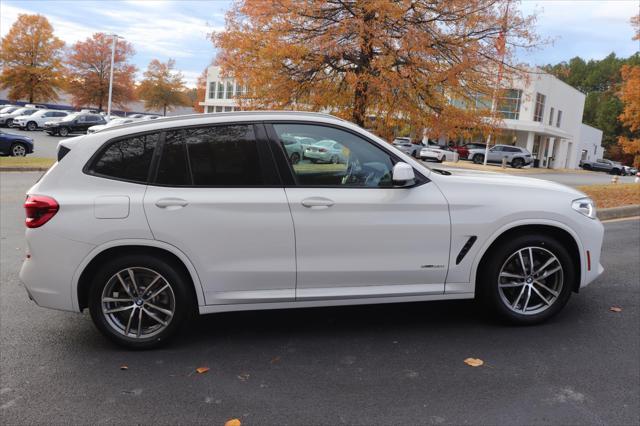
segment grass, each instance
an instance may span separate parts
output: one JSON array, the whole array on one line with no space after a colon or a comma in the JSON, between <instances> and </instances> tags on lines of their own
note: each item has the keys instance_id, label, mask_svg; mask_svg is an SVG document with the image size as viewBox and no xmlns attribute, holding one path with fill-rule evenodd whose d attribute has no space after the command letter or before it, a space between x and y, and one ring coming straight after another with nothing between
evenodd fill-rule
<instances>
[{"instance_id":1,"label":"grass","mask_svg":"<svg viewBox=\"0 0 640 426\"><path fill-rule=\"evenodd\" d=\"M50 158L46 158L32 157L29 156L25 157L0 157L0 167L30 168L48 168L54 164L55 160Z\"/></svg>"},{"instance_id":2,"label":"grass","mask_svg":"<svg viewBox=\"0 0 640 426\"><path fill-rule=\"evenodd\" d=\"M577 187L579 190L585 193L594 200L597 208L603 208L618 207L628 205L640 204L640 184L636 183L630 183L626 184L612 184L590 185Z\"/></svg>"}]
</instances>

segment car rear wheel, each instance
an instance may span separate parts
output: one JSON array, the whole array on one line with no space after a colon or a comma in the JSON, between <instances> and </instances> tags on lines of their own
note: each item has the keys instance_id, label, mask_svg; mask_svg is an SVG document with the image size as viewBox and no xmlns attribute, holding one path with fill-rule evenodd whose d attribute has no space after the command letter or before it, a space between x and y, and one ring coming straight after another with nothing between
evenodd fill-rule
<instances>
[{"instance_id":1,"label":"car rear wheel","mask_svg":"<svg viewBox=\"0 0 640 426\"><path fill-rule=\"evenodd\" d=\"M559 312L569 300L576 279L574 261L563 244L548 235L523 235L503 242L492 250L481 270L477 287L478 295L500 316L514 323L524 325L540 323L550 318Z\"/></svg>"},{"instance_id":2,"label":"car rear wheel","mask_svg":"<svg viewBox=\"0 0 640 426\"><path fill-rule=\"evenodd\" d=\"M70 132L68 127L61 127L58 132L60 136L64 137L68 136Z\"/></svg>"},{"instance_id":3,"label":"car rear wheel","mask_svg":"<svg viewBox=\"0 0 640 426\"><path fill-rule=\"evenodd\" d=\"M299 154L294 152L294 153L291 154L290 159L291 164L298 164L300 160L300 156Z\"/></svg>"},{"instance_id":4,"label":"car rear wheel","mask_svg":"<svg viewBox=\"0 0 640 426\"><path fill-rule=\"evenodd\" d=\"M35 131L37 128L37 123L32 121L29 121L26 126L27 130L31 131Z\"/></svg>"},{"instance_id":5,"label":"car rear wheel","mask_svg":"<svg viewBox=\"0 0 640 426\"><path fill-rule=\"evenodd\" d=\"M22 157L26 156L27 152L27 148L24 144L20 143L15 143L10 147L11 156L18 157Z\"/></svg>"},{"instance_id":6,"label":"car rear wheel","mask_svg":"<svg viewBox=\"0 0 640 426\"><path fill-rule=\"evenodd\" d=\"M484 161L484 155L482 154L477 154L473 156L473 163L478 164L482 164Z\"/></svg>"},{"instance_id":7,"label":"car rear wheel","mask_svg":"<svg viewBox=\"0 0 640 426\"><path fill-rule=\"evenodd\" d=\"M333 155L330 160L331 163L333 164L337 164L339 161L339 159L337 155Z\"/></svg>"},{"instance_id":8,"label":"car rear wheel","mask_svg":"<svg viewBox=\"0 0 640 426\"><path fill-rule=\"evenodd\" d=\"M522 168L524 164L524 160L520 158L516 158L511 161L511 166L514 168Z\"/></svg>"},{"instance_id":9,"label":"car rear wheel","mask_svg":"<svg viewBox=\"0 0 640 426\"><path fill-rule=\"evenodd\" d=\"M184 322L194 311L195 305L192 293L189 288L190 282L183 272L170 260L147 255L128 255L113 260L103 265L93 279L89 297L89 308L93 322L103 334L118 344L135 349L151 348L165 342L175 335Z\"/></svg>"}]
</instances>

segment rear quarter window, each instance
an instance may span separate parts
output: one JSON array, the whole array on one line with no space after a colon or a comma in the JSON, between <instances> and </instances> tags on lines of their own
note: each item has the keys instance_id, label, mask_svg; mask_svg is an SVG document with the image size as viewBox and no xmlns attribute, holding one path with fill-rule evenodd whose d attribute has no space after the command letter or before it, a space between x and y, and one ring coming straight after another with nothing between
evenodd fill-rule
<instances>
[{"instance_id":1,"label":"rear quarter window","mask_svg":"<svg viewBox=\"0 0 640 426\"><path fill-rule=\"evenodd\" d=\"M159 132L154 134L138 135L115 141L108 144L96 157L90 166L88 170L90 174L111 178L142 183L147 182L153 154L159 140Z\"/></svg>"}]
</instances>

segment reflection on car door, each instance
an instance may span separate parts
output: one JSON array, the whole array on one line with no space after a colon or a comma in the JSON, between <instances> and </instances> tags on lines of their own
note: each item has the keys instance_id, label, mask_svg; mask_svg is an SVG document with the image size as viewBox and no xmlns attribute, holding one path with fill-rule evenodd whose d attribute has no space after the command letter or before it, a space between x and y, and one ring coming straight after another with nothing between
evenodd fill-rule
<instances>
[{"instance_id":1,"label":"reflection on car door","mask_svg":"<svg viewBox=\"0 0 640 426\"><path fill-rule=\"evenodd\" d=\"M281 156L280 165L286 165L291 180L286 189L295 226L297 261L297 300L370 298L389 296L443 294L448 265L450 237L450 221L446 200L436 186L421 175L419 184L410 188L394 188L391 178L391 170L396 158L373 143L345 130L315 125L275 123L269 131L275 153ZM344 148L345 164L313 164L304 162L292 166L282 160L285 155L278 134L310 134L319 139L331 139L339 142Z\"/></svg>"},{"instance_id":2,"label":"reflection on car door","mask_svg":"<svg viewBox=\"0 0 640 426\"><path fill-rule=\"evenodd\" d=\"M150 227L156 239L169 243L185 253L195 266L204 289L206 304L219 304L293 301L295 296L295 245L293 225L286 196L273 165L273 160L266 142L258 143L256 134L265 134L262 125L239 124L233 125L167 130L154 184L148 187L144 203Z\"/></svg>"}]
</instances>

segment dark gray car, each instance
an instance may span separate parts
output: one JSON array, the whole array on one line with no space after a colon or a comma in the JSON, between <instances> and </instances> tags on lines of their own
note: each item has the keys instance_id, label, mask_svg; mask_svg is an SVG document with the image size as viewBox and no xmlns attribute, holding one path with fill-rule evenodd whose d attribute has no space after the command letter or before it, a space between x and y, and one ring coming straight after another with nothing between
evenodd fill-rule
<instances>
[{"instance_id":1,"label":"dark gray car","mask_svg":"<svg viewBox=\"0 0 640 426\"><path fill-rule=\"evenodd\" d=\"M580 166L585 170L602 171L613 174L621 175L624 171L624 167L620 164L607 159L598 159L595 161L581 161Z\"/></svg>"}]
</instances>

